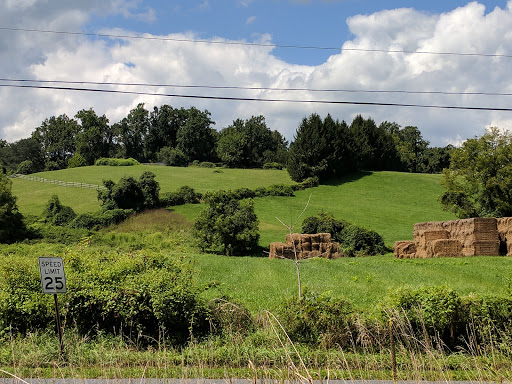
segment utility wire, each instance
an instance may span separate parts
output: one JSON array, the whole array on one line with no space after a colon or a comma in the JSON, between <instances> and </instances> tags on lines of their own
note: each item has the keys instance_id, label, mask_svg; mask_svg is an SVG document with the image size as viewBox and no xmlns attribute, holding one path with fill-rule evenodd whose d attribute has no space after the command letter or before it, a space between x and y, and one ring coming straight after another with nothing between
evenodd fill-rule
<instances>
[{"instance_id":1,"label":"utility wire","mask_svg":"<svg viewBox=\"0 0 512 384\"><path fill-rule=\"evenodd\" d=\"M220 41L201 39L196 39L176 38L153 36L130 35L80 32L33 29L24 28L4 27L0 27L0 30L8 31L42 33L66 35L102 37L125 39L153 40L160 41L214 44L224 45L247 46L299 49L324 50L367 52L396 53L415 54L447 55L458 56L487 57L493 58L497 57L504 58L512 58L512 55L508 54L474 53L464 52L447 52L425 51L414 51L394 49L377 49L355 48L348 48L321 46L288 45L268 43L255 43L231 41Z\"/></svg>"},{"instance_id":2,"label":"utility wire","mask_svg":"<svg viewBox=\"0 0 512 384\"><path fill-rule=\"evenodd\" d=\"M512 93L484 92L460 92L438 91L419 91L397 90L373 90L351 89L326 89L304 88L290 88L268 87L254 87L232 86L193 85L164 84L144 83L105 82L77 81L53 80L16 79L0 78L0 81L5 82L37 83L46 84L51 83L62 84L96 85L113 86L161 87L199 89L245 90L291 91L314 92L332 92L355 93L386 93L409 94L427 94L450 95L467 95L490 96L512 96Z\"/></svg>"},{"instance_id":3,"label":"utility wire","mask_svg":"<svg viewBox=\"0 0 512 384\"><path fill-rule=\"evenodd\" d=\"M236 97L213 96L197 95L170 94L166 93L155 93L131 91L110 90L91 88L59 87L55 86L23 85L0 84L0 87L43 89L54 90L75 91L120 94L141 95L199 99L233 101L247 101L270 102L304 103L319 104L352 105L377 106L405 107L426 108L440 109L463 110L490 111L499 111L512 112L512 108L485 107L467 106L428 105L422 104L383 103L379 102L346 101L324 100L305 100L283 99L258 98Z\"/></svg>"}]
</instances>

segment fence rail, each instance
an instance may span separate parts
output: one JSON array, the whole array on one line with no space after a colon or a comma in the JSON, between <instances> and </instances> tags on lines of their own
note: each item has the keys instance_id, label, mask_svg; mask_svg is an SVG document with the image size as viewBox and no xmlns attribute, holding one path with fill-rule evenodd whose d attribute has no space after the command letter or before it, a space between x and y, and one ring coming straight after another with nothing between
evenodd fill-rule
<instances>
[{"instance_id":1,"label":"fence rail","mask_svg":"<svg viewBox=\"0 0 512 384\"><path fill-rule=\"evenodd\" d=\"M86 183L76 182L71 182L59 180L52 179L48 179L40 177L33 176L20 174L16 174L11 176L13 178L18 178L26 180L34 181L66 187L70 187L87 189L102 190L106 190L106 187L99 185Z\"/></svg>"}]
</instances>

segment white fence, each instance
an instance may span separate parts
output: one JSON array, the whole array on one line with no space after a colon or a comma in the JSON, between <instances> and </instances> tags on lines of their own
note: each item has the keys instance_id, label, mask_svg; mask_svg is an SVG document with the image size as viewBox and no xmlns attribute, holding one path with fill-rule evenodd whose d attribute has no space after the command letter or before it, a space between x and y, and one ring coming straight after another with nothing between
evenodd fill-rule
<instances>
[{"instance_id":1,"label":"white fence","mask_svg":"<svg viewBox=\"0 0 512 384\"><path fill-rule=\"evenodd\" d=\"M26 180L35 181L44 183L57 185L65 187L69 187L89 189L100 190L106 190L106 187L98 185L85 183L64 181L33 176L20 174L16 174L11 177L14 178L18 178Z\"/></svg>"}]
</instances>

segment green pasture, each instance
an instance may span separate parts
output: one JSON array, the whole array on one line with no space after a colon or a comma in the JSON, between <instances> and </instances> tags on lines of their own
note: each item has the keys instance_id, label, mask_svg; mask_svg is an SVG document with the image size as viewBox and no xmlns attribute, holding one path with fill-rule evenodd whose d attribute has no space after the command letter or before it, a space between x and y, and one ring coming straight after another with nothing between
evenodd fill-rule
<instances>
[{"instance_id":1,"label":"green pasture","mask_svg":"<svg viewBox=\"0 0 512 384\"><path fill-rule=\"evenodd\" d=\"M366 312L370 317L378 314L380 310L379 304L385 300L390 291L400 288L416 288L432 286L444 286L454 289L462 296L473 294L484 295L503 295L510 294L512 279L512 258L499 257L445 258L404 260L395 258L390 254L381 256L354 258L343 258L334 260L320 259L307 260L300 262L301 279L303 288L337 297L347 297L357 310ZM218 297L219 293L243 303L252 311L275 310L284 299L298 294L296 269L293 261L248 257L230 257L204 254L195 256L199 271L198 278L204 283L214 281L218 283L218 288L209 293L213 297Z\"/></svg>"},{"instance_id":2,"label":"green pasture","mask_svg":"<svg viewBox=\"0 0 512 384\"><path fill-rule=\"evenodd\" d=\"M413 225L418 222L456 219L454 215L441 209L438 198L442 194L441 175L416 174L393 172L374 172L372 173L362 173L342 179L335 183L320 186L297 192L295 197L268 197L255 199L255 209L260 222L261 245L267 248L270 242L283 241L289 230L280 221L288 226L292 225L294 231L300 232L302 219L323 211L332 212L336 218L348 220L353 223L376 231L382 235L387 245L391 247L395 241L412 239ZM173 208L175 212L182 214L192 220L200 213L201 206L184 205ZM303 215L296 221L303 211Z\"/></svg>"},{"instance_id":3,"label":"green pasture","mask_svg":"<svg viewBox=\"0 0 512 384\"><path fill-rule=\"evenodd\" d=\"M55 180L102 185L102 180L110 179L116 182L124 176L130 176L137 178L145 171L150 171L154 173L161 188L161 192L168 192L177 190L181 186L187 185L202 193L210 190L227 189L235 189L243 187L253 188L275 184L293 184L287 172L282 170L206 168L198 167L173 167L150 165L139 165L137 166L92 166L66 169L48 172L42 172L30 175ZM62 204L71 206L78 213L94 211L100 209L96 191L70 187L65 187L14 178L12 191L14 195L18 197L18 206L23 214L40 215L47 202L53 194L57 194Z\"/></svg>"}]
</instances>

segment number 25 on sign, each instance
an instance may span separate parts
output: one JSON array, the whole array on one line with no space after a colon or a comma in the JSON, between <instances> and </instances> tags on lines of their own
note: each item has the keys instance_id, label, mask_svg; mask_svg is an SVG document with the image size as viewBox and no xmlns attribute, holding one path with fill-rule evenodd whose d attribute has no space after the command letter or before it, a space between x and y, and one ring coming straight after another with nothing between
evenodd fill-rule
<instances>
[{"instance_id":1,"label":"number 25 on sign","mask_svg":"<svg viewBox=\"0 0 512 384\"><path fill-rule=\"evenodd\" d=\"M41 279L42 290L44 294L49 294L66 293L66 281L63 262L62 258L54 257L39 257L39 264Z\"/></svg>"}]
</instances>

